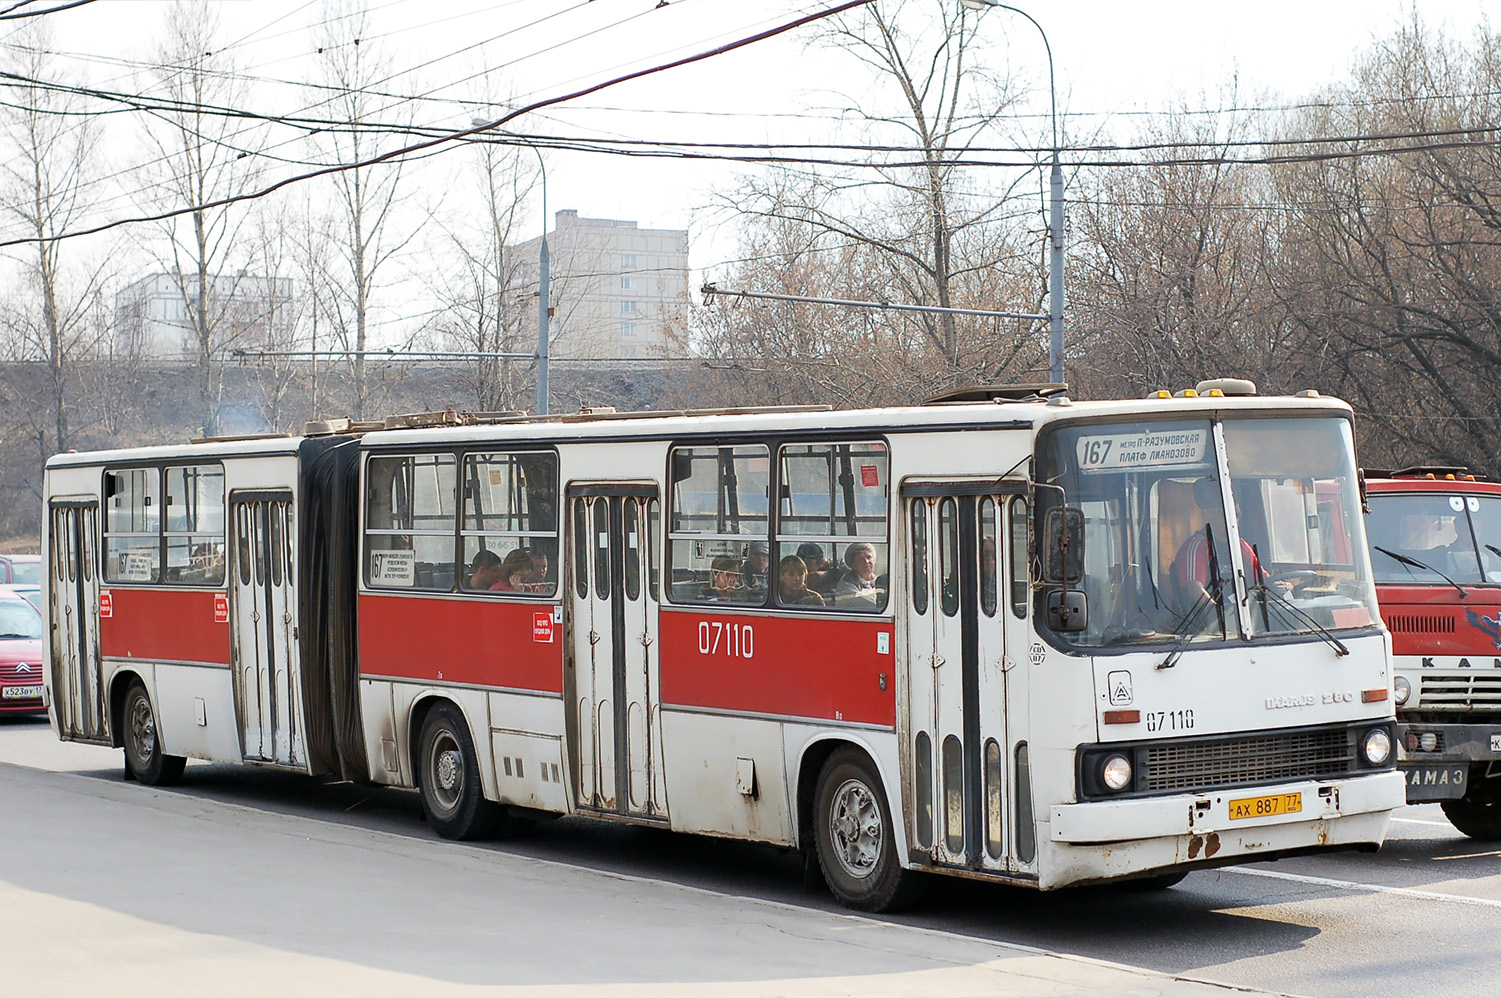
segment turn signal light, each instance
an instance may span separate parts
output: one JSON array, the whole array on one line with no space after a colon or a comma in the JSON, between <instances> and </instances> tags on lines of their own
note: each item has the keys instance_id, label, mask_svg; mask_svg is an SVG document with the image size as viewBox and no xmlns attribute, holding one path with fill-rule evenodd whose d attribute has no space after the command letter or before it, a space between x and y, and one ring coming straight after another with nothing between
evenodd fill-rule
<instances>
[{"instance_id":1,"label":"turn signal light","mask_svg":"<svg viewBox=\"0 0 1501 998\"><path fill-rule=\"evenodd\" d=\"M1384 688L1362 691L1361 697L1363 703L1368 703L1384 701L1388 699L1388 689Z\"/></svg>"},{"instance_id":2,"label":"turn signal light","mask_svg":"<svg viewBox=\"0 0 1501 998\"><path fill-rule=\"evenodd\" d=\"M1140 719L1140 710L1114 710L1104 712L1104 724L1116 724L1139 723Z\"/></svg>"}]
</instances>

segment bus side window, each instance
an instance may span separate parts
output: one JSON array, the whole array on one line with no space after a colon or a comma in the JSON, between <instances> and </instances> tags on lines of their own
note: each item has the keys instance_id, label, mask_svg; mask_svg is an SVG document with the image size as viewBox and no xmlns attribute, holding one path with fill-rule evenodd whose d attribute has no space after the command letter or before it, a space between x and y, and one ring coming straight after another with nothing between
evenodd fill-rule
<instances>
[{"instance_id":1,"label":"bus side window","mask_svg":"<svg viewBox=\"0 0 1501 998\"><path fill-rule=\"evenodd\" d=\"M160 581L160 506L160 473L158 467L123 469L105 472L104 492L106 499L104 546L104 582L154 584Z\"/></svg>"},{"instance_id":2,"label":"bus side window","mask_svg":"<svg viewBox=\"0 0 1501 998\"><path fill-rule=\"evenodd\" d=\"M668 594L673 602L761 605L766 601L770 575L775 573L769 562L769 503L771 472L769 447L759 443L720 447L709 446L673 448L670 455L671 479L668 537L668 561L671 573ZM767 568L760 568L757 559L768 561Z\"/></svg>"},{"instance_id":3,"label":"bus side window","mask_svg":"<svg viewBox=\"0 0 1501 998\"><path fill-rule=\"evenodd\" d=\"M845 442L784 445L779 452L779 497L776 528L777 552L775 575L778 601L782 606L814 611L825 608L877 613L887 607L889 583L889 456L886 445L877 439ZM797 575L805 572L805 581L799 585Z\"/></svg>"},{"instance_id":4,"label":"bus side window","mask_svg":"<svg viewBox=\"0 0 1501 998\"><path fill-rule=\"evenodd\" d=\"M450 591L455 579L457 471L455 457L450 454L423 454L407 456L373 456L367 461L365 497L365 534L367 583L375 587Z\"/></svg>"}]
</instances>

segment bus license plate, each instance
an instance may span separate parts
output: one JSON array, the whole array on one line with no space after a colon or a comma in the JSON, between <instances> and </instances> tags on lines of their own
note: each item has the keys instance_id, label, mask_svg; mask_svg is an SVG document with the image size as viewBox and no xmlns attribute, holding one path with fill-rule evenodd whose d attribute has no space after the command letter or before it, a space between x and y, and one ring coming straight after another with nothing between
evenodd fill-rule
<instances>
[{"instance_id":1,"label":"bus license plate","mask_svg":"<svg viewBox=\"0 0 1501 998\"><path fill-rule=\"evenodd\" d=\"M1235 820L1297 813L1301 812L1302 793L1288 793L1265 796L1230 800L1228 806L1229 819Z\"/></svg>"},{"instance_id":2,"label":"bus license plate","mask_svg":"<svg viewBox=\"0 0 1501 998\"><path fill-rule=\"evenodd\" d=\"M7 686L3 688L3 699L28 699L41 697L43 688L40 684L33 686Z\"/></svg>"}]
</instances>

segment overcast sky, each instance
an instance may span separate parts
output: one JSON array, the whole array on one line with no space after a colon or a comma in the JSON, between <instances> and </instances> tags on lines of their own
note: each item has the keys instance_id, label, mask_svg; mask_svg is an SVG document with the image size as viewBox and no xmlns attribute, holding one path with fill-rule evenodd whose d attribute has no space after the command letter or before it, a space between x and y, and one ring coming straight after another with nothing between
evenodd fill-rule
<instances>
[{"instance_id":1,"label":"overcast sky","mask_svg":"<svg viewBox=\"0 0 1501 998\"><path fill-rule=\"evenodd\" d=\"M1359 49L1392 31L1413 9L1405 0L1262 0L1236 3L1199 0L1017 0L1046 30L1055 61L1060 108L1077 116L1078 133L1103 128L1123 138L1131 125L1121 112L1170 108L1181 98L1211 104L1234 73L1243 98L1301 95L1345 76ZM659 9L657 0L369 0L373 39L402 74L386 84L393 94L429 93L420 115L425 123L464 127L477 112L475 84L460 82L489 67L514 98L562 93L645 65L704 50L826 5L808 0L676 0ZM810 43L811 30L588 97L512 125L518 131L686 139L708 135L727 141L841 141L837 93L859 88L850 62ZM636 219L644 226L695 228L694 265L705 268L734 251L727 237L706 230L695 210L732 177L733 167L548 152L549 209L574 208L584 215ZM130 89L127 61L150 59L167 0L104 0L50 16L58 49L78 56L77 67L99 85ZM319 0L222 0L226 49L246 71L268 79L300 80L315 76L315 25L326 16ZM994 9L983 16L988 58L1002 60L1031 86L1032 135L1045 135L1047 60L1037 30L1016 14ZM1428 23L1468 37L1501 0L1427 0L1415 6ZM256 96L259 110L286 111L290 95L266 83Z\"/></svg>"}]
</instances>

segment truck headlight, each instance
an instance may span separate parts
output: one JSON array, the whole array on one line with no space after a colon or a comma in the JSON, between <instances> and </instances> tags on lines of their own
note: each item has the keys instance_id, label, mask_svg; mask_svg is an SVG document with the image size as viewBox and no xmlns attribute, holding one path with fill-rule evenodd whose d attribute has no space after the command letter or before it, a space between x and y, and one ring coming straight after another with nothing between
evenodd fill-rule
<instances>
[{"instance_id":1,"label":"truck headlight","mask_svg":"<svg viewBox=\"0 0 1501 998\"><path fill-rule=\"evenodd\" d=\"M1403 676L1398 675L1394 679L1394 698L1395 704L1399 706L1405 704L1411 695L1411 683Z\"/></svg>"},{"instance_id":2,"label":"truck headlight","mask_svg":"<svg viewBox=\"0 0 1501 998\"><path fill-rule=\"evenodd\" d=\"M1119 791L1125 789L1131 784L1133 775L1131 763L1125 755L1113 754L1106 759L1101 768L1101 781L1110 791Z\"/></svg>"},{"instance_id":3,"label":"truck headlight","mask_svg":"<svg viewBox=\"0 0 1501 998\"><path fill-rule=\"evenodd\" d=\"M1360 743L1360 750L1362 758L1369 766L1381 766L1388 760L1391 750L1391 736L1385 728L1375 728L1366 732Z\"/></svg>"}]
</instances>

